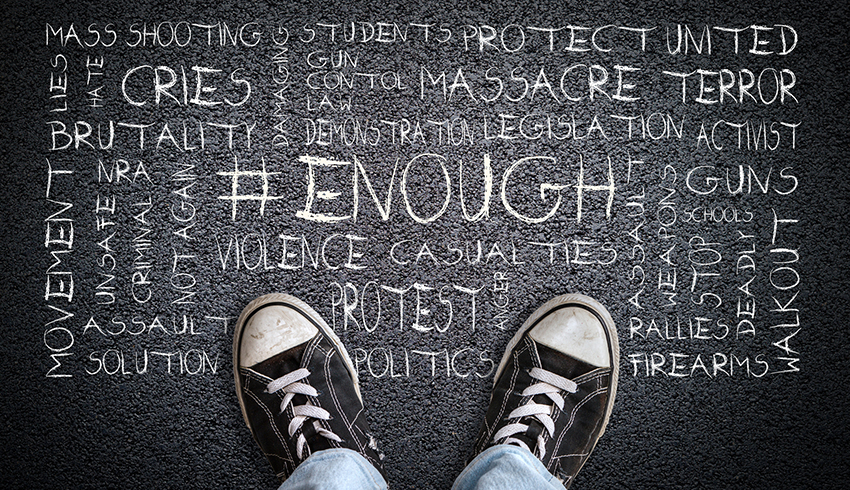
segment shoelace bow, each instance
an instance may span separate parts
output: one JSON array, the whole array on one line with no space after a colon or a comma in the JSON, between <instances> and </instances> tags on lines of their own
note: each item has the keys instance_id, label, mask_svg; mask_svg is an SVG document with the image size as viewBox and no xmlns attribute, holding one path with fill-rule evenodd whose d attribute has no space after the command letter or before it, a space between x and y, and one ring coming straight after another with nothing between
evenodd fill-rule
<instances>
[{"instance_id":1,"label":"shoelace bow","mask_svg":"<svg viewBox=\"0 0 850 490\"><path fill-rule=\"evenodd\" d=\"M318 391L313 387L301 381L311 374L306 368L302 368L274 380L267 385L266 391L271 394L282 390L284 394L280 407L280 413L284 412L297 394L313 397L318 396ZM290 438L309 419L313 419L313 426L318 434L328 439L338 442L342 442L341 438L334 433L322 427L320 421L331 419L330 413L321 407L313 405L309 401L305 404L292 407L294 416L288 427L288 431ZM298 459L304 460L304 448L307 443L302 431L297 440L296 450Z\"/></svg>"},{"instance_id":2,"label":"shoelace bow","mask_svg":"<svg viewBox=\"0 0 850 490\"><path fill-rule=\"evenodd\" d=\"M516 408L508 416L508 420L517 420L501 428L494 436L493 442L518 445L530 451L535 452L524 441L512 436L528 431L529 423L522 423L523 417L532 417L541 423L551 437L555 432L555 426L551 417L554 410L553 405L534 402L534 395L545 395L562 411L564 407L564 398L559 392L563 391L571 393L577 392L578 388L576 383L568 379L546 370L534 367L529 372L530 376L539 382L531 385L524 390L521 395L530 398L526 403ZM538 435L537 445L538 457L542 459L545 455L545 445L544 432Z\"/></svg>"}]
</instances>

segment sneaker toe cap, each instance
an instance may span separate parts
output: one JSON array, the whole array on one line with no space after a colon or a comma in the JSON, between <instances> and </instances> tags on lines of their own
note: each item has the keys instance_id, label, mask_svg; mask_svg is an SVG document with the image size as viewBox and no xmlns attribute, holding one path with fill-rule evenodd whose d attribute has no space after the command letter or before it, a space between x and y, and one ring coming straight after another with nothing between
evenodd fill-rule
<instances>
[{"instance_id":1,"label":"sneaker toe cap","mask_svg":"<svg viewBox=\"0 0 850 490\"><path fill-rule=\"evenodd\" d=\"M290 308L278 305L271 305L262 308L255 312L244 327L240 349L240 364L244 367L252 366L307 342L318 333L318 329L308 321L298 312Z\"/></svg>"},{"instance_id":2,"label":"sneaker toe cap","mask_svg":"<svg viewBox=\"0 0 850 490\"><path fill-rule=\"evenodd\" d=\"M540 320L528 333L532 340L574 358L598 367L611 367L611 359L608 340L605 327L593 313L583 308L577 307L565 307L553 311Z\"/></svg>"}]
</instances>

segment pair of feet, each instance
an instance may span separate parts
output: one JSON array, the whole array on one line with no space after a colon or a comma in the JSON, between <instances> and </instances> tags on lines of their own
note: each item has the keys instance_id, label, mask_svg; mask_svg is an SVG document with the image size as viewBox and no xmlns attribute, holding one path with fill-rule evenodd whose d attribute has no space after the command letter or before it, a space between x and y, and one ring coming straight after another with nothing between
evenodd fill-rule
<instances>
[{"instance_id":1,"label":"pair of feet","mask_svg":"<svg viewBox=\"0 0 850 490\"><path fill-rule=\"evenodd\" d=\"M530 450L567 487L580 469L604 431L612 409L617 382L619 356L616 329L609 313L601 304L585 296L570 293L550 300L531 315L511 340L497 370L490 405L476 441L473 456L496 444L514 444ZM287 294L270 294L253 300L243 311L235 328L233 353L236 388L244 419L281 480L285 480L308 455L324 449L347 448L357 451L383 473L381 457L365 417L357 373L341 342L324 320L307 304Z\"/></svg>"}]
</instances>

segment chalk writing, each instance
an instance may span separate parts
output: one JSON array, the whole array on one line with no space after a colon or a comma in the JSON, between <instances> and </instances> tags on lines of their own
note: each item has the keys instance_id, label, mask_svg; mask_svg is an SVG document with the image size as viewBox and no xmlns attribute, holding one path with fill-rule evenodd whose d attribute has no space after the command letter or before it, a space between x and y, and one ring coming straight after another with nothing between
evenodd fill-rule
<instances>
[{"instance_id":1,"label":"chalk writing","mask_svg":"<svg viewBox=\"0 0 850 490\"><path fill-rule=\"evenodd\" d=\"M805 365L802 343L806 317L797 300L807 285L799 236L805 224L792 207L804 182L795 154L805 142L803 77L795 66L802 41L794 26L755 19L742 25L687 24L674 19L656 24L497 22L487 20L347 18L337 11L324 21L241 21L233 19L120 19L113 22L48 22L44 25L43 148L46 158L44 306L51 316L42 324L48 377L219 376L219 342L238 313L236 305L207 306L214 295L299 287L351 348L356 369L366 379L398 380L434 376L470 383L493 376L495 344L508 338L537 300L571 290L597 295L613 309L621 336L623 372L636 378L752 379L797 372Z\"/></svg>"}]
</instances>

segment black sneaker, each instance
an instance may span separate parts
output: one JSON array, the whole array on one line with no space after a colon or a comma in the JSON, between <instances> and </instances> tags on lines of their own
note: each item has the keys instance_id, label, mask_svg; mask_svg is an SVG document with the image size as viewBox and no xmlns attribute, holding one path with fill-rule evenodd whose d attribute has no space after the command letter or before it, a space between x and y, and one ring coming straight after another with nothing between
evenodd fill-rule
<instances>
[{"instance_id":1,"label":"black sneaker","mask_svg":"<svg viewBox=\"0 0 850 490\"><path fill-rule=\"evenodd\" d=\"M285 481L300 463L313 453L324 449L347 448L357 451L382 472L381 459L365 417L357 374L345 349L338 338L324 320L304 302L285 294L270 294L253 300L241 313L234 331L233 359L236 390L245 421L280 479Z\"/></svg>"},{"instance_id":2,"label":"black sneaker","mask_svg":"<svg viewBox=\"0 0 850 490\"><path fill-rule=\"evenodd\" d=\"M617 385L619 352L616 330L611 316L603 306L591 298L577 294L567 294L550 300L531 315L510 342L497 370L489 408L474 447L475 456L494 444L514 444L530 450L556 478L568 487L587 459L605 429L611 413Z\"/></svg>"}]
</instances>

